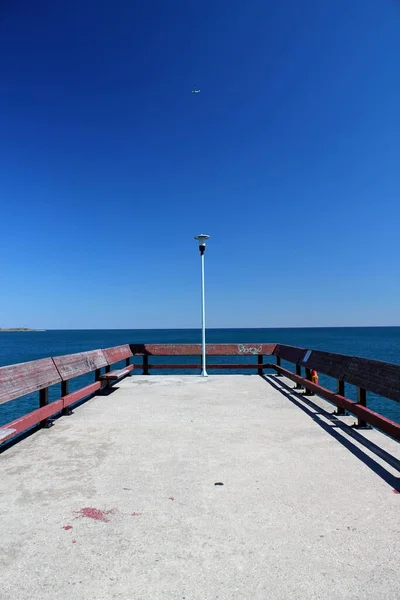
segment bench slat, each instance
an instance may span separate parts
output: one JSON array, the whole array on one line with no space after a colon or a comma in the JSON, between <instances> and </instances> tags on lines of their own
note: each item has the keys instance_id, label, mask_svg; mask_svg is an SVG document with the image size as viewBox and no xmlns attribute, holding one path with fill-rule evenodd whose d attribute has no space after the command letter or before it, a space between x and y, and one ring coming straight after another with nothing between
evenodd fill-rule
<instances>
[{"instance_id":1,"label":"bench slat","mask_svg":"<svg viewBox=\"0 0 400 600\"><path fill-rule=\"evenodd\" d=\"M108 364L105 355L101 349L96 350L55 357L53 359L63 381L85 374L105 366Z\"/></svg>"},{"instance_id":2,"label":"bench slat","mask_svg":"<svg viewBox=\"0 0 400 600\"><path fill-rule=\"evenodd\" d=\"M274 353L274 355L284 360L297 364L301 362L303 358L306 353L306 349L298 347L280 344L277 344Z\"/></svg>"},{"instance_id":3,"label":"bench slat","mask_svg":"<svg viewBox=\"0 0 400 600\"><path fill-rule=\"evenodd\" d=\"M130 365L126 367L125 368L111 371L100 376L100 380L109 381L114 381L119 379L127 375L134 369L134 365Z\"/></svg>"},{"instance_id":4,"label":"bench slat","mask_svg":"<svg viewBox=\"0 0 400 600\"><path fill-rule=\"evenodd\" d=\"M234 344L206 344L206 352L208 356L248 356L261 354L264 355L271 355L274 351L276 344L260 343L246 343L240 344L236 343ZM200 356L202 353L202 344L132 344L131 347L133 354L138 355L169 356Z\"/></svg>"},{"instance_id":5,"label":"bench slat","mask_svg":"<svg viewBox=\"0 0 400 600\"><path fill-rule=\"evenodd\" d=\"M15 428L6 427L2 427L4 428L0 428L0 444L6 441L12 437L18 432Z\"/></svg>"},{"instance_id":6,"label":"bench slat","mask_svg":"<svg viewBox=\"0 0 400 600\"><path fill-rule=\"evenodd\" d=\"M316 350L312 350L308 357L305 355L306 360L302 363L309 369L314 369L317 371L340 380L343 380L347 371L349 365L353 357L350 356Z\"/></svg>"},{"instance_id":7,"label":"bench slat","mask_svg":"<svg viewBox=\"0 0 400 600\"><path fill-rule=\"evenodd\" d=\"M2 367L0 369L0 404L19 397L39 390L50 386L60 382L61 378L51 357L39 360Z\"/></svg>"},{"instance_id":8,"label":"bench slat","mask_svg":"<svg viewBox=\"0 0 400 600\"><path fill-rule=\"evenodd\" d=\"M391 399L400 402L400 365L393 364L359 357L353 357L350 362L344 380L349 383L377 394Z\"/></svg>"},{"instance_id":9,"label":"bench slat","mask_svg":"<svg viewBox=\"0 0 400 600\"><path fill-rule=\"evenodd\" d=\"M107 361L108 365L110 365L125 359L133 356L132 352L130 348L129 344L103 349L102 351Z\"/></svg>"}]
</instances>

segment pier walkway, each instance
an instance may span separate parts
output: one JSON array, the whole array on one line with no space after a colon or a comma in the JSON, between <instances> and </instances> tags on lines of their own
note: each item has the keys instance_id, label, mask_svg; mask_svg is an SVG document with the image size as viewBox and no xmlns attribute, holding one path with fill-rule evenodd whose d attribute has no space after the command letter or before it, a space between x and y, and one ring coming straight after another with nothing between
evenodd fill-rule
<instances>
[{"instance_id":1,"label":"pier walkway","mask_svg":"<svg viewBox=\"0 0 400 600\"><path fill-rule=\"evenodd\" d=\"M375 430L355 431L346 425L354 422L354 417L333 417L333 407L320 399L295 393L289 380L275 376L153 376L132 376L118 383L111 393L94 397L49 429L42 429L0 455L1 598L56 600L229 600L345 600L399 600L400 511L398 443Z\"/></svg>"}]
</instances>

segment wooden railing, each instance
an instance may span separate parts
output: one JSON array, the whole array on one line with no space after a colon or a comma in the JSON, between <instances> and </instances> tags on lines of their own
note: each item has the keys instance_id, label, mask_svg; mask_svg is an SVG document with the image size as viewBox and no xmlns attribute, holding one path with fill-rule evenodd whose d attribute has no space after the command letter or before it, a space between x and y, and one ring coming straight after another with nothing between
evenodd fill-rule
<instances>
[{"instance_id":1,"label":"wooden railing","mask_svg":"<svg viewBox=\"0 0 400 600\"><path fill-rule=\"evenodd\" d=\"M202 348L200 344L131 344L131 349L134 355L142 356L142 373L146 375L152 370L202 370L201 360ZM258 373L262 374L263 368L268 368L270 364L263 364L263 357L266 355L271 356L275 350L276 344L255 343L251 344L207 344L206 351L208 357L220 357L224 356L249 357L253 356L257 358L257 365L250 362L240 363L207 363L207 369L216 369L220 370L229 369L245 370L257 368ZM197 363L183 363L177 364L153 362L149 363L149 357L172 357L170 356L191 357L196 357L201 361Z\"/></svg>"},{"instance_id":2,"label":"wooden railing","mask_svg":"<svg viewBox=\"0 0 400 600\"><path fill-rule=\"evenodd\" d=\"M141 362L141 370L144 375L149 375L151 371L201 369L201 344L132 344L110 348L39 360L0 368L0 405L33 392L39 392L39 408L5 425L0 428L0 444L36 426L48 426L51 418L58 414L68 414L72 405L99 392L105 383L129 374L133 368L131 358L138 357ZM266 369L271 369L295 382L297 389L305 388L306 392L314 393L336 405L338 416L348 411L357 417L356 427L374 426L396 439L400 440L400 424L370 409L367 405L367 391L395 401L400 401L400 366L368 359L273 343L241 344L207 344L207 357L246 357L246 361L230 362L208 362L207 369L250 371L263 375ZM311 369L337 380L336 392L311 381ZM94 372L94 381L73 392L69 392L69 381L74 378ZM49 403L49 387L61 384L61 395L54 401ZM345 396L345 384L350 384L357 387L357 402ZM185 362L171 364L159 362L157 357L180 357L185 357ZM126 365L124 369L110 372L111 365L124 360ZM294 364L294 371L282 366L282 360ZM198 357L198 363L186 362L187 357ZM265 357L273 357L273 361L265 362Z\"/></svg>"}]
</instances>

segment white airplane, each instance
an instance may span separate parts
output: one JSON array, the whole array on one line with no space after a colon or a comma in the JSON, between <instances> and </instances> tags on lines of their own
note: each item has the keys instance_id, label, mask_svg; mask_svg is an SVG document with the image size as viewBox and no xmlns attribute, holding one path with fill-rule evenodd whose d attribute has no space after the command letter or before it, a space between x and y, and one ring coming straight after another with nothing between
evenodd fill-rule
<instances>
[{"instance_id":1,"label":"white airplane","mask_svg":"<svg viewBox=\"0 0 400 600\"><path fill-rule=\"evenodd\" d=\"M193 88L192 90L192 94L196 94L200 93L201 90L196 88Z\"/></svg>"}]
</instances>

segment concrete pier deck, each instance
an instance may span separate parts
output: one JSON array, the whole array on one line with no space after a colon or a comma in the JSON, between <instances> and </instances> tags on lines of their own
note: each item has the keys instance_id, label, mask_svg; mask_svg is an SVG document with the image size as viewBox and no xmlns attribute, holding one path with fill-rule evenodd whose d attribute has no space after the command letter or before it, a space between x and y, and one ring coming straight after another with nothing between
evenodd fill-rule
<instances>
[{"instance_id":1,"label":"concrete pier deck","mask_svg":"<svg viewBox=\"0 0 400 600\"><path fill-rule=\"evenodd\" d=\"M203 378L188 376L133 376L119 383L110 395L95 397L75 410L73 416L60 418L53 428L37 432L0 455L0 597L17 599L142 600L280 599L303 600L399 600L400 516L399 472L390 456L400 459L399 444L376 431L355 432L345 425L355 418L330 418L333 408L317 398L303 398L292 391L283 378L227 375Z\"/></svg>"}]
</instances>

